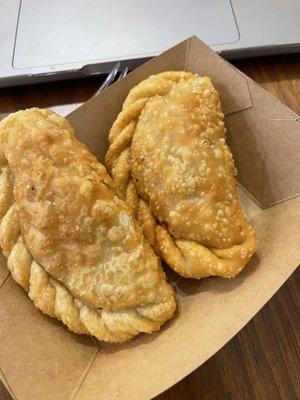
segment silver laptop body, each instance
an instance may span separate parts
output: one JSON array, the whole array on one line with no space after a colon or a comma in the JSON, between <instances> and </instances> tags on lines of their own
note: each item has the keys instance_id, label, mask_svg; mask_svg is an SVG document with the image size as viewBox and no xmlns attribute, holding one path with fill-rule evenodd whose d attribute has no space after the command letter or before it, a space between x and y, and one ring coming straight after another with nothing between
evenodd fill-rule
<instances>
[{"instance_id":1,"label":"silver laptop body","mask_svg":"<svg viewBox=\"0 0 300 400\"><path fill-rule=\"evenodd\" d=\"M115 62L121 60L123 64L133 68L175 44L195 34L216 51L227 58L295 52L300 51L300 0L137 0L0 0L0 87L34 82L86 76L107 72Z\"/></svg>"}]
</instances>

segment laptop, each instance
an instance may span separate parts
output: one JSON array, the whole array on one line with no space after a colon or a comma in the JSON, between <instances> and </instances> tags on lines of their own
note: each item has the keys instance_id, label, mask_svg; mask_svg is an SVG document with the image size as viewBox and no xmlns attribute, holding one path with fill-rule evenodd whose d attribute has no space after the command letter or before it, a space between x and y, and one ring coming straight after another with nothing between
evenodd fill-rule
<instances>
[{"instance_id":1,"label":"laptop","mask_svg":"<svg viewBox=\"0 0 300 400\"><path fill-rule=\"evenodd\" d=\"M192 35L196 35L217 52L228 59L250 56L297 52L300 50L300 0L293 0L147 0L0 0L0 87L37 82L89 76L108 72L117 60L132 69L168 48Z\"/></svg>"}]
</instances>

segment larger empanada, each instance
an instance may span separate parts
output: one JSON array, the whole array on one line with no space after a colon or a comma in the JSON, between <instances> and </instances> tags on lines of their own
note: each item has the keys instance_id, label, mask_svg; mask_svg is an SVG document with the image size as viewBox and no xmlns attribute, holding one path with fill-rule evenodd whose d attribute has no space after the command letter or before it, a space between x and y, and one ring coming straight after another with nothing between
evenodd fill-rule
<instances>
[{"instance_id":1,"label":"larger empanada","mask_svg":"<svg viewBox=\"0 0 300 400\"><path fill-rule=\"evenodd\" d=\"M257 242L254 231L248 223L238 199L232 155L225 141L224 115L221 110L219 97L209 78L185 72L165 72L148 78L132 89L126 99L121 112L112 127L109 135L110 147L105 157L113 179L122 194L132 206L149 242L170 266L183 276L198 278L213 275L232 277L241 271L257 248Z\"/></svg>"},{"instance_id":2,"label":"larger empanada","mask_svg":"<svg viewBox=\"0 0 300 400\"><path fill-rule=\"evenodd\" d=\"M81 142L77 141L67 120L48 110L31 109L10 115L0 123L0 219L0 244L13 278L26 290L36 306L46 314L61 320L71 331L92 335L101 340L112 342L124 342L141 332L150 333L159 329L162 324L172 316L176 307L173 290L167 282L158 259L145 239L127 204L118 197L113 183L104 168Z\"/></svg>"}]
</instances>

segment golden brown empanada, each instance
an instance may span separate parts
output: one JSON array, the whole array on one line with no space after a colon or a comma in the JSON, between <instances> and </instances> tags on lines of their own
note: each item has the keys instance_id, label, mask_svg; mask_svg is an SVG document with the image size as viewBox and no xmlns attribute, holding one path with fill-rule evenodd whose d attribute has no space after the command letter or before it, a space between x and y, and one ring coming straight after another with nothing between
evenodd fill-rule
<instances>
[{"instance_id":1,"label":"golden brown empanada","mask_svg":"<svg viewBox=\"0 0 300 400\"><path fill-rule=\"evenodd\" d=\"M106 156L106 161L114 181L119 189L121 194L132 206L146 237L152 246L173 269L184 277L202 278L211 275L233 277L241 271L257 248L257 242L254 231L248 223L238 199L234 170L233 159L225 140L224 116L221 110L219 97L209 78L185 72L165 72L149 78L139 84L130 91L124 103L123 108L112 127L109 136L110 146Z\"/></svg>"},{"instance_id":2,"label":"golden brown empanada","mask_svg":"<svg viewBox=\"0 0 300 400\"><path fill-rule=\"evenodd\" d=\"M71 331L92 335L101 340L112 342L124 342L141 332L150 333L159 329L162 324L172 316L176 307L173 290L167 282L158 259L145 239L128 205L118 197L113 183L104 168L82 143L77 141L67 120L48 110L31 109L12 114L0 123L0 219L0 243L13 278L26 290L36 306L46 314L61 320Z\"/></svg>"}]
</instances>

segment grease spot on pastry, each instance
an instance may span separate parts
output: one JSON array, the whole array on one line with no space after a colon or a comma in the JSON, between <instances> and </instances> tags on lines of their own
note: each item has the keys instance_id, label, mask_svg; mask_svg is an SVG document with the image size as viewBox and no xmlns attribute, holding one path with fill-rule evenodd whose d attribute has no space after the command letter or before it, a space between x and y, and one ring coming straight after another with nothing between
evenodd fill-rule
<instances>
[{"instance_id":1,"label":"grease spot on pastry","mask_svg":"<svg viewBox=\"0 0 300 400\"><path fill-rule=\"evenodd\" d=\"M117 226L113 226L113 227L109 229L107 233L108 239L112 242L116 242L122 240L124 238L124 234L121 228Z\"/></svg>"}]
</instances>

